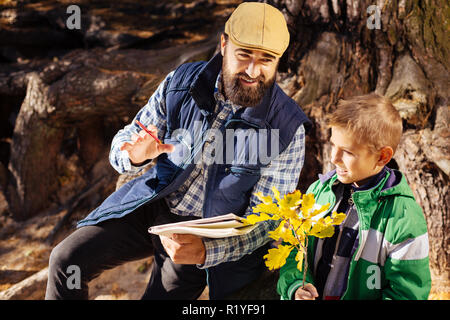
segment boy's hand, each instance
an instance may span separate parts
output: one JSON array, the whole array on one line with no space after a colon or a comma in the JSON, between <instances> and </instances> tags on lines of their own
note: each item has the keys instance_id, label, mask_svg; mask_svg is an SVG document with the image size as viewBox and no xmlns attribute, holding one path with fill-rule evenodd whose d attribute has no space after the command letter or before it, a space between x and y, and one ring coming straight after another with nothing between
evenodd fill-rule
<instances>
[{"instance_id":1,"label":"boy's hand","mask_svg":"<svg viewBox=\"0 0 450 320\"><path fill-rule=\"evenodd\" d=\"M153 159L157 157L163 153L169 153L174 150L174 146L170 144L158 144L157 141L143 130L142 130L137 134L133 134L131 137L132 142L125 142L120 148L121 151L125 150L128 152L129 158L132 164L138 166L148 159ZM149 125L148 130L152 132L157 137L157 129L154 125Z\"/></svg>"},{"instance_id":2,"label":"boy's hand","mask_svg":"<svg viewBox=\"0 0 450 320\"><path fill-rule=\"evenodd\" d=\"M313 284L308 283L303 287L298 288L296 292L295 293L295 300L314 300L318 297L318 293L316 289Z\"/></svg>"},{"instance_id":3,"label":"boy's hand","mask_svg":"<svg viewBox=\"0 0 450 320\"><path fill-rule=\"evenodd\" d=\"M202 238L194 235L186 234L172 234L169 238L160 234L160 239L163 246L167 253L175 264L204 264L206 256L206 252L204 244Z\"/></svg>"}]
</instances>

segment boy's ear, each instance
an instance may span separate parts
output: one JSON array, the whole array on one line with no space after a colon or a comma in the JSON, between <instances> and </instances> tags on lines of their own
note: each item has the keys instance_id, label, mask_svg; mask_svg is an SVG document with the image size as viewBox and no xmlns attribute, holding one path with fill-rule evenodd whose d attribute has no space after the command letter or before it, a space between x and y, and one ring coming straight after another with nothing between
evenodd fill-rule
<instances>
[{"instance_id":1,"label":"boy's ear","mask_svg":"<svg viewBox=\"0 0 450 320\"><path fill-rule=\"evenodd\" d=\"M386 146L382 148L381 149L379 159L377 164L380 166L384 166L392 159L394 152L391 146Z\"/></svg>"}]
</instances>

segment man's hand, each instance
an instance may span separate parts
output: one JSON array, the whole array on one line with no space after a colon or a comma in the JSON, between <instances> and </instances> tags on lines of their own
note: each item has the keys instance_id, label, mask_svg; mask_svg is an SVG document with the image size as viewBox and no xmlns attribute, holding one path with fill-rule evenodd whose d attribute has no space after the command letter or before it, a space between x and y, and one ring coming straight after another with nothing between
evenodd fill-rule
<instances>
[{"instance_id":1,"label":"man's hand","mask_svg":"<svg viewBox=\"0 0 450 320\"><path fill-rule=\"evenodd\" d=\"M296 292L295 293L295 300L314 300L318 297L318 293L316 289L313 284L308 283L303 287L298 288Z\"/></svg>"},{"instance_id":2,"label":"man's hand","mask_svg":"<svg viewBox=\"0 0 450 320\"><path fill-rule=\"evenodd\" d=\"M128 153L131 163L138 166L148 159L153 159L157 157L163 153L169 153L174 150L174 146L170 144L158 144L156 140L143 130L142 130L137 134L133 134L131 137L132 142L125 142L120 148L121 151L126 150ZM157 136L157 129L154 125L150 125L146 128L156 136Z\"/></svg>"},{"instance_id":3,"label":"man's hand","mask_svg":"<svg viewBox=\"0 0 450 320\"><path fill-rule=\"evenodd\" d=\"M204 244L201 238L197 236L188 234L172 234L169 238L160 234L160 239L163 246L170 257L175 264L204 264L206 256L206 252Z\"/></svg>"}]
</instances>

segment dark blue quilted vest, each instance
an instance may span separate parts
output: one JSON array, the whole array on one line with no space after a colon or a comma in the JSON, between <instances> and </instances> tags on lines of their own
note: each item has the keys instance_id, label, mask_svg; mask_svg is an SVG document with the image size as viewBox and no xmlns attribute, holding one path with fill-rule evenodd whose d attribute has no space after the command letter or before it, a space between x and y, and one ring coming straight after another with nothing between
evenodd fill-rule
<instances>
[{"instance_id":1,"label":"dark blue quilted vest","mask_svg":"<svg viewBox=\"0 0 450 320\"><path fill-rule=\"evenodd\" d=\"M175 145L175 152L160 155L155 166L141 176L127 183L113 193L98 207L84 219L78 223L78 227L95 224L108 219L122 217L132 212L141 205L160 199L177 190L189 176L195 166L195 158L201 154L205 135L213 120L213 113L216 103L214 96L215 82L222 66L222 56L218 54L208 62L199 62L183 64L176 69L166 91L167 127L164 142ZM276 139L280 153L288 146L299 126L303 124L308 131L310 122L299 106L274 83L259 105L251 108L244 108L227 121L224 128L220 128L223 133L223 145L227 147L217 151L223 153L223 163L214 163L208 167L208 179L206 183L203 210L203 217L210 217L230 213L243 215L247 209L253 186L257 183L260 177L261 168L267 165L267 161L245 159L241 156L261 147L261 142L256 148L251 141L263 141L269 159L279 154L271 151L273 139ZM210 299L220 299L255 279L264 268L262 256L267 253L267 246L264 246L237 261L224 263L207 269ZM239 144L228 141L225 129L232 129L236 132L251 132L248 137L255 137L259 139L248 139ZM231 149L235 158L228 160Z\"/></svg>"}]
</instances>

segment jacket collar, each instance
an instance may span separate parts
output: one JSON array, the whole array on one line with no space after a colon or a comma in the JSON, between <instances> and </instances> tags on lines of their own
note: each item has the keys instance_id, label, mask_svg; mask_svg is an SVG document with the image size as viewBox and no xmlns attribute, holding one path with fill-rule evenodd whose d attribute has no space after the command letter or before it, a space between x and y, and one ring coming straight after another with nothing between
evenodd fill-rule
<instances>
[{"instance_id":1,"label":"jacket collar","mask_svg":"<svg viewBox=\"0 0 450 320\"><path fill-rule=\"evenodd\" d=\"M407 184L405 177L400 171L388 168L387 168L385 177L375 186L367 190L357 191L353 192L353 199L360 215L359 215L363 229L369 228L372 215L379 203L385 198L392 196L414 197L411 190ZM337 180L336 170L333 170L324 175L319 174L319 178L322 184L328 184L330 188L336 184L340 184L339 180Z\"/></svg>"},{"instance_id":2,"label":"jacket collar","mask_svg":"<svg viewBox=\"0 0 450 320\"><path fill-rule=\"evenodd\" d=\"M386 182L382 186L382 188L378 191L384 191L390 189L388 193L392 194L392 192L397 193L400 191L397 189L391 189L399 185L402 179L402 175L400 171L386 167L382 169L386 171L387 178ZM327 173L318 175L320 182L323 184L335 177L332 183L336 183L338 182L335 168ZM377 186L373 186L373 187L366 190L373 190ZM365 190L358 190L357 187L355 191L367 191ZM401 194L405 192L402 187ZM376 184L379 185L379 183Z\"/></svg>"},{"instance_id":3,"label":"jacket collar","mask_svg":"<svg viewBox=\"0 0 450 320\"><path fill-rule=\"evenodd\" d=\"M321 183L323 184L327 181L331 179L336 173L336 169L335 169L333 170L332 170L325 174L319 174L318 176Z\"/></svg>"},{"instance_id":4,"label":"jacket collar","mask_svg":"<svg viewBox=\"0 0 450 320\"><path fill-rule=\"evenodd\" d=\"M220 53L217 53L211 60L207 62L196 76L193 81L190 87L189 92L199 108L207 113L213 113L216 101L215 102L214 94L215 82L220 71L222 67L222 57Z\"/></svg>"},{"instance_id":5,"label":"jacket collar","mask_svg":"<svg viewBox=\"0 0 450 320\"><path fill-rule=\"evenodd\" d=\"M214 110L216 102L214 95L215 82L222 68L222 62L223 58L221 53L217 53L211 60L207 62L194 79L189 91L198 106L202 111L203 114L211 114ZM272 95L276 84L274 83L271 88L267 91L259 105L252 107L243 108L242 112L238 113L236 117L244 120L260 128L263 128L267 126L267 120L272 98Z\"/></svg>"}]
</instances>

